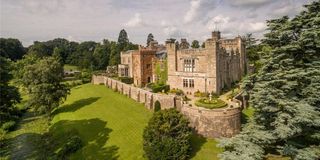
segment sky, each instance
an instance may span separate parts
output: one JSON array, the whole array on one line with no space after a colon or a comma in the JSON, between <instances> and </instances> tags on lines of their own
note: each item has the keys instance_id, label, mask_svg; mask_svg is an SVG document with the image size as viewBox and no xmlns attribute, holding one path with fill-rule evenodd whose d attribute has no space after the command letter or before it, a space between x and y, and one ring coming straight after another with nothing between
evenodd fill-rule
<instances>
[{"instance_id":1,"label":"sky","mask_svg":"<svg viewBox=\"0 0 320 160\"><path fill-rule=\"evenodd\" d=\"M138 44L145 45L148 33L152 33L154 37L159 43L163 43L167 38L177 38L175 39L187 38L189 42L196 39L202 42L210 37L212 30L219 30L224 38L228 38L249 33L253 33L254 37L261 38L266 27L266 20L275 18L279 18L285 15L293 16L303 10L302 5L312 2L312 0L0 0L0 37L9 38L17 38L26 46L30 45L35 41L45 41L57 38L65 38L72 41L82 42L90 40L100 42L104 39L115 40L116 42L120 29L126 29L130 41Z\"/></svg>"}]
</instances>

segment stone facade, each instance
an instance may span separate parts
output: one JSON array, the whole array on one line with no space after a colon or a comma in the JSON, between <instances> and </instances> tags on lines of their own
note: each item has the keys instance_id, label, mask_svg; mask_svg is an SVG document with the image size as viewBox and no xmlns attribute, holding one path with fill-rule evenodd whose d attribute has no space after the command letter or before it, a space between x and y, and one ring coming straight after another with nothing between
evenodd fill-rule
<instances>
[{"instance_id":1,"label":"stone facade","mask_svg":"<svg viewBox=\"0 0 320 160\"><path fill-rule=\"evenodd\" d=\"M137 101L137 102L144 103L145 107L151 110L154 110L154 105L156 101L160 101L161 109L175 108L178 110L188 118L190 122L190 126L192 127L201 135L212 138L223 137L230 137L240 132L241 123L240 119L241 113L241 101L234 99L229 104L228 108L218 109L213 109L211 110L199 107L194 107L183 103L180 98L173 95L168 95L153 93L131 85L126 84L108 77L104 76L93 76L92 82L95 84L101 84L101 79L103 84L108 87Z\"/></svg>"},{"instance_id":2,"label":"stone facade","mask_svg":"<svg viewBox=\"0 0 320 160\"><path fill-rule=\"evenodd\" d=\"M179 88L188 94L192 94L197 91L206 92L214 92L219 94L223 88L227 88L230 87L232 82L239 81L242 75L244 75L246 71L246 56L245 45L242 39L239 37L232 39L221 39L220 32L216 31L212 33L212 38L205 41L205 48L191 49L180 48L172 41L167 41L166 43L168 62L168 83L171 88Z\"/></svg>"},{"instance_id":3,"label":"stone facade","mask_svg":"<svg viewBox=\"0 0 320 160\"><path fill-rule=\"evenodd\" d=\"M130 50L125 52L121 52L121 64L118 65L118 76L121 77L128 77L133 78L133 81L136 86L143 87L147 84L153 82L158 79L155 77L154 68L155 64L158 63L163 62L166 57L162 54L166 54L164 45L158 45L157 41L152 41L148 47L139 46L139 50Z\"/></svg>"}]
</instances>

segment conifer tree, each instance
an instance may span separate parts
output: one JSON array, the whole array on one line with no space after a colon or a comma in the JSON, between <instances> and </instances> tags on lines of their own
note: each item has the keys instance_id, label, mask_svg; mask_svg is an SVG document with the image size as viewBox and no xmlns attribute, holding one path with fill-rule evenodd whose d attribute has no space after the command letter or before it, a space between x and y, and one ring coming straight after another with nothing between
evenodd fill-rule
<instances>
[{"instance_id":1,"label":"conifer tree","mask_svg":"<svg viewBox=\"0 0 320 160\"><path fill-rule=\"evenodd\" d=\"M147 39L147 46L149 46L151 41L154 41L154 37L152 33L149 33Z\"/></svg>"},{"instance_id":2,"label":"conifer tree","mask_svg":"<svg viewBox=\"0 0 320 160\"><path fill-rule=\"evenodd\" d=\"M320 84L320 1L316 1L304 6L306 9L292 19L284 17L267 21L268 31L263 42L272 47L272 50L265 59L265 64L258 73L245 83L245 88L249 91L251 98L250 102L255 109L254 115L250 122L245 126L240 134L230 139L222 140L220 144L226 149L220 156L221 159L235 160L236 159L263 159L268 152L277 153L298 160L314 160L320 157L320 97L319 99Z\"/></svg>"}]
</instances>

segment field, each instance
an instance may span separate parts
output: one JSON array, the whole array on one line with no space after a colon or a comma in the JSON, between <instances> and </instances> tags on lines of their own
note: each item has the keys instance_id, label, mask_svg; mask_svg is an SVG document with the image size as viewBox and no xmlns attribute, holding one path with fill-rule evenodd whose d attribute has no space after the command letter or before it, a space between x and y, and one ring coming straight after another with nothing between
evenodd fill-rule
<instances>
[{"instance_id":1,"label":"field","mask_svg":"<svg viewBox=\"0 0 320 160\"><path fill-rule=\"evenodd\" d=\"M143 130L152 114L152 112L148 110L142 105L123 95L116 93L102 85L96 85L87 84L74 87L66 101L61 107L54 111L54 116L51 122L49 131L54 135L58 135L63 136L67 130L76 130L85 144L83 148L71 155L71 159L124 159L128 160L143 159L142 138ZM6 152L2 151L1 156L9 155L11 152L13 157L24 159L33 157L40 153L41 148L35 146L39 136L36 136L46 131L44 130L46 123L44 123L45 118L41 117L30 117L26 116L17 130L8 134L10 147L6 148ZM207 159L214 160L221 149L216 147L216 140L207 139L194 135L192 139L192 159L198 160L203 160ZM13 151L17 153L12 153Z\"/></svg>"}]
</instances>

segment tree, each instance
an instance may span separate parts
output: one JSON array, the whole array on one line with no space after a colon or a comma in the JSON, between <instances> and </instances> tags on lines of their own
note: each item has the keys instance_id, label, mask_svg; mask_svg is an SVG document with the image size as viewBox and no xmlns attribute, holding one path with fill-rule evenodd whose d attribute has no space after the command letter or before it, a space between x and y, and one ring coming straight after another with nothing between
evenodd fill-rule
<instances>
[{"instance_id":1,"label":"tree","mask_svg":"<svg viewBox=\"0 0 320 160\"><path fill-rule=\"evenodd\" d=\"M174 109L169 109L167 110L163 110L155 112L153 116L148 123L148 126L144 129L143 138L143 148L145 152L146 157L150 160L156 160L160 159L165 160L180 160L189 158L190 145L191 129L188 125L189 123L187 119L180 113Z\"/></svg>"},{"instance_id":2,"label":"tree","mask_svg":"<svg viewBox=\"0 0 320 160\"><path fill-rule=\"evenodd\" d=\"M151 45L150 44L150 42L154 41L154 37L152 33L149 33L147 39L147 46Z\"/></svg>"},{"instance_id":3,"label":"tree","mask_svg":"<svg viewBox=\"0 0 320 160\"><path fill-rule=\"evenodd\" d=\"M255 38L254 38L252 33L247 33L243 38L245 41L246 47L247 49L252 47L252 46L256 45L256 44L258 40Z\"/></svg>"},{"instance_id":4,"label":"tree","mask_svg":"<svg viewBox=\"0 0 320 160\"><path fill-rule=\"evenodd\" d=\"M186 39L181 39L181 43L179 44L179 48L182 49L187 49L191 46L190 45L187 41Z\"/></svg>"},{"instance_id":5,"label":"tree","mask_svg":"<svg viewBox=\"0 0 320 160\"><path fill-rule=\"evenodd\" d=\"M201 46L201 48L205 48L205 42L203 42Z\"/></svg>"},{"instance_id":6,"label":"tree","mask_svg":"<svg viewBox=\"0 0 320 160\"><path fill-rule=\"evenodd\" d=\"M0 95L0 123L2 123L7 120L11 117L11 114L14 110L14 105L20 102L21 98L17 88L9 85L9 82L12 78L12 76L10 72L12 70L10 61L5 58L1 56L0 57L0 92L1 90Z\"/></svg>"},{"instance_id":7,"label":"tree","mask_svg":"<svg viewBox=\"0 0 320 160\"><path fill-rule=\"evenodd\" d=\"M110 52L109 65L112 65L110 66L120 64L120 51L119 47L116 42L111 42L110 47Z\"/></svg>"},{"instance_id":8,"label":"tree","mask_svg":"<svg viewBox=\"0 0 320 160\"><path fill-rule=\"evenodd\" d=\"M249 123L245 126L240 134L231 139L222 141L221 144L225 148L225 152L221 155L221 159L263 159L266 153L278 153L296 160L313 160L320 157L320 101L319 97L320 83L320 36L319 19L320 1L316 1L304 6L306 9L292 19L285 17L267 21L268 31L263 42L272 47L272 51L264 58L265 64L257 74L252 76L244 85L251 97L250 101L255 110L254 116Z\"/></svg>"},{"instance_id":9,"label":"tree","mask_svg":"<svg viewBox=\"0 0 320 160\"><path fill-rule=\"evenodd\" d=\"M194 48L200 48L200 46L199 41L195 40L193 40L192 43L191 47Z\"/></svg>"},{"instance_id":10,"label":"tree","mask_svg":"<svg viewBox=\"0 0 320 160\"><path fill-rule=\"evenodd\" d=\"M118 42L120 51L121 51L126 47L129 42L128 36L126 31L123 29L122 29L119 34L118 38Z\"/></svg>"},{"instance_id":11,"label":"tree","mask_svg":"<svg viewBox=\"0 0 320 160\"><path fill-rule=\"evenodd\" d=\"M105 40L103 45L97 45L94 51L93 55L95 62L94 69L98 69L103 70L101 69L106 69L107 65L108 66L110 50L109 46L110 42L107 40Z\"/></svg>"},{"instance_id":12,"label":"tree","mask_svg":"<svg viewBox=\"0 0 320 160\"><path fill-rule=\"evenodd\" d=\"M30 98L28 102L28 105L40 113L45 113L49 115L53 109L59 106L69 93L69 89L65 85L61 83L63 78L63 67L58 60L53 57L47 57L39 60L32 64L26 64L23 69L22 78L22 85L26 88Z\"/></svg>"},{"instance_id":13,"label":"tree","mask_svg":"<svg viewBox=\"0 0 320 160\"><path fill-rule=\"evenodd\" d=\"M34 41L34 44L30 46L28 50L28 54L32 54L42 58L43 57L51 56L53 52L52 49L53 48L51 48L46 44L45 43L36 41L35 43Z\"/></svg>"},{"instance_id":14,"label":"tree","mask_svg":"<svg viewBox=\"0 0 320 160\"><path fill-rule=\"evenodd\" d=\"M14 61L15 61L22 58L22 56L26 53L25 49L22 44L18 39L14 39L10 38L6 39L4 38L0 38L0 56L3 57L8 58Z\"/></svg>"}]
</instances>

